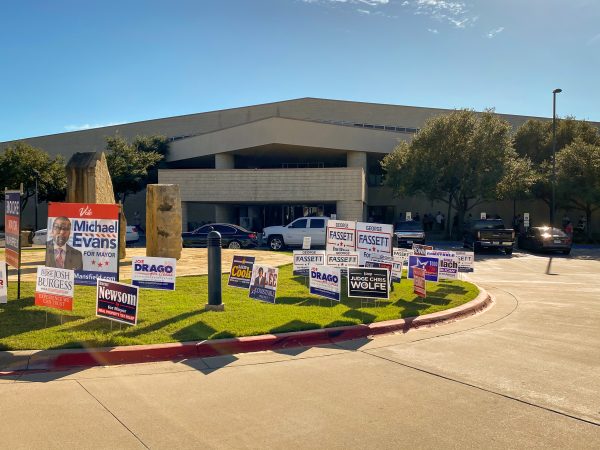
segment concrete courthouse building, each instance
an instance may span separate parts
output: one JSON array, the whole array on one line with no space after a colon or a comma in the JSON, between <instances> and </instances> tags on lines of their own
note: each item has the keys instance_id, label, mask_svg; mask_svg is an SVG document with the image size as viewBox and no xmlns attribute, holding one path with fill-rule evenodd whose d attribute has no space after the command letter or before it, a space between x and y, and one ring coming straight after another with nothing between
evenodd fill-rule
<instances>
[{"instance_id":1,"label":"concrete courthouse building","mask_svg":"<svg viewBox=\"0 0 600 450\"><path fill-rule=\"evenodd\" d=\"M117 135L129 138L139 135L163 134L170 139L170 151L164 168L158 171L158 182L179 184L181 189L184 228L192 228L204 222L227 222L240 224L257 231L268 225L285 224L296 218L307 215L336 215L338 219L379 221L391 223L401 217L404 211L436 211L444 208L421 198L396 199L382 183L381 159L401 141L409 141L429 117L450 112L449 110L307 98L161 119L25 139L23 140L52 154L63 154L67 159L75 152L100 151L105 148L105 137ZM125 209L130 220L134 211L144 211L143 193L126 200ZM508 220L512 215L512 205L497 203L481 207L491 213L500 213ZM500 115L516 128L531 117ZM539 208L539 214L547 218L547 208ZM12 142L0 143L1 150Z\"/></svg>"}]
</instances>

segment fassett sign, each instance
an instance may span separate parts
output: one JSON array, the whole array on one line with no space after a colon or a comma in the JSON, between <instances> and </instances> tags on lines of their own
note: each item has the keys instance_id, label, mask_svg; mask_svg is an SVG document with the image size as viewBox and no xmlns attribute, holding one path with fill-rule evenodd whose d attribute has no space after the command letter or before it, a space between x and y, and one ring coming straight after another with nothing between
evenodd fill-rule
<instances>
[{"instance_id":1,"label":"fassett sign","mask_svg":"<svg viewBox=\"0 0 600 450\"><path fill-rule=\"evenodd\" d=\"M327 252L348 252L356 250L356 222L350 221L329 220L327 223Z\"/></svg>"}]
</instances>

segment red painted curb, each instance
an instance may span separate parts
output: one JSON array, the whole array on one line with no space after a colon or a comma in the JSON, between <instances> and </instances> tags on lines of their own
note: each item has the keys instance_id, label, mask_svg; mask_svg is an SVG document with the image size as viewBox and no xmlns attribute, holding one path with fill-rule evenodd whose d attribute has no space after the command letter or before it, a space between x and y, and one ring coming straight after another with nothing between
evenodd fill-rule
<instances>
[{"instance_id":1,"label":"red painted curb","mask_svg":"<svg viewBox=\"0 0 600 450\"><path fill-rule=\"evenodd\" d=\"M472 301L452 309L423 316L367 324L256 336L195 342L134 346L127 346L112 348L55 350L41 351L30 356L27 367L14 370L0 371L0 376L6 376L34 371L62 370L77 367L86 367L164 361L176 361L193 358L206 357L289 348L314 346L362 338L375 335L385 334L441 324L475 314L485 309L493 302L486 290L480 289L480 294Z\"/></svg>"}]
</instances>

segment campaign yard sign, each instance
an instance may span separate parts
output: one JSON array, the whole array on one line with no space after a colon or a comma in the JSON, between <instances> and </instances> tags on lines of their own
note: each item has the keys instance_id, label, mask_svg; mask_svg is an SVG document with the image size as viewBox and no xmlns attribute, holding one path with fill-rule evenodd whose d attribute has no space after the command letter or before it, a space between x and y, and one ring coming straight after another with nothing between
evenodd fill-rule
<instances>
[{"instance_id":1,"label":"campaign yard sign","mask_svg":"<svg viewBox=\"0 0 600 450\"><path fill-rule=\"evenodd\" d=\"M302 249L305 250L309 250L311 247L311 236L304 236L303 239Z\"/></svg>"},{"instance_id":2,"label":"campaign yard sign","mask_svg":"<svg viewBox=\"0 0 600 450\"><path fill-rule=\"evenodd\" d=\"M329 252L352 252L356 250L356 222L352 221L347 221L329 220L327 223L327 229L326 250Z\"/></svg>"},{"instance_id":3,"label":"campaign yard sign","mask_svg":"<svg viewBox=\"0 0 600 450\"><path fill-rule=\"evenodd\" d=\"M36 306L41 306L64 310L72 311L73 304L75 277L73 270L39 266L37 269L35 298L34 302Z\"/></svg>"},{"instance_id":4,"label":"campaign yard sign","mask_svg":"<svg viewBox=\"0 0 600 450\"><path fill-rule=\"evenodd\" d=\"M293 253L293 275L301 275L308 276L309 272L309 268L314 265L325 265L325 250L294 250Z\"/></svg>"},{"instance_id":5,"label":"campaign yard sign","mask_svg":"<svg viewBox=\"0 0 600 450\"><path fill-rule=\"evenodd\" d=\"M439 260L437 257L421 256L415 255L409 257L408 270L408 278L410 279L414 278L413 271L414 267L423 268L425 271L425 277L427 281L437 282L439 277L438 273L439 265Z\"/></svg>"},{"instance_id":6,"label":"campaign yard sign","mask_svg":"<svg viewBox=\"0 0 600 450\"><path fill-rule=\"evenodd\" d=\"M310 285L309 290L311 294L324 297L336 301L340 301L341 295L341 276L340 269L320 265L322 266L311 266L310 271Z\"/></svg>"},{"instance_id":7,"label":"campaign yard sign","mask_svg":"<svg viewBox=\"0 0 600 450\"><path fill-rule=\"evenodd\" d=\"M392 255L392 242L393 226L389 224L367 223L357 222L356 227L356 247L359 254L359 262L362 266L368 260L374 261L375 260L389 259Z\"/></svg>"},{"instance_id":8,"label":"campaign yard sign","mask_svg":"<svg viewBox=\"0 0 600 450\"><path fill-rule=\"evenodd\" d=\"M175 290L176 274L176 258L146 257L134 257L132 260L132 284L141 288L163 290Z\"/></svg>"},{"instance_id":9,"label":"campaign yard sign","mask_svg":"<svg viewBox=\"0 0 600 450\"><path fill-rule=\"evenodd\" d=\"M98 278L116 281L118 276L119 216L119 206L111 204L55 203L50 203L48 207L48 240L46 246L46 266L75 270L75 283L79 285L95 285Z\"/></svg>"},{"instance_id":10,"label":"campaign yard sign","mask_svg":"<svg viewBox=\"0 0 600 450\"><path fill-rule=\"evenodd\" d=\"M462 273L467 272L474 272L474 252L462 251L457 251L456 254L458 261L458 272Z\"/></svg>"},{"instance_id":11,"label":"campaign yard sign","mask_svg":"<svg viewBox=\"0 0 600 450\"><path fill-rule=\"evenodd\" d=\"M458 259L455 251L433 250L427 250L427 256L439 257L439 279L458 279Z\"/></svg>"},{"instance_id":12,"label":"campaign yard sign","mask_svg":"<svg viewBox=\"0 0 600 450\"><path fill-rule=\"evenodd\" d=\"M255 257L235 255L233 258L232 264L228 280L228 286L245 289L249 289L252 276L253 265L255 261Z\"/></svg>"},{"instance_id":13,"label":"campaign yard sign","mask_svg":"<svg viewBox=\"0 0 600 450\"><path fill-rule=\"evenodd\" d=\"M420 297L426 298L426 287L425 270L421 268L415 267L413 270L414 277L413 278L413 292Z\"/></svg>"},{"instance_id":14,"label":"campaign yard sign","mask_svg":"<svg viewBox=\"0 0 600 450\"><path fill-rule=\"evenodd\" d=\"M433 247L428 245L416 244L413 243L413 254L416 255L426 256L426 252L429 250L433 250Z\"/></svg>"},{"instance_id":15,"label":"campaign yard sign","mask_svg":"<svg viewBox=\"0 0 600 450\"><path fill-rule=\"evenodd\" d=\"M357 252L326 252L326 265L332 267L343 268L351 266L359 266L359 257Z\"/></svg>"},{"instance_id":16,"label":"campaign yard sign","mask_svg":"<svg viewBox=\"0 0 600 450\"><path fill-rule=\"evenodd\" d=\"M392 263L391 275L393 283L394 282L401 282L403 267L405 264L407 259L405 258L394 258L393 262Z\"/></svg>"},{"instance_id":17,"label":"campaign yard sign","mask_svg":"<svg viewBox=\"0 0 600 450\"><path fill-rule=\"evenodd\" d=\"M6 270L6 264L4 261L0 261L0 304L6 304L8 295L7 291L8 287L8 282Z\"/></svg>"},{"instance_id":18,"label":"campaign yard sign","mask_svg":"<svg viewBox=\"0 0 600 450\"><path fill-rule=\"evenodd\" d=\"M377 299L388 299L390 286L389 283L389 273L388 269L374 268L348 267L348 297L372 298Z\"/></svg>"},{"instance_id":19,"label":"campaign yard sign","mask_svg":"<svg viewBox=\"0 0 600 450\"><path fill-rule=\"evenodd\" d=\"M5 253L6 263L13 267L18 269L20 264L20 218L21 214L20 201L21 191L5 191Z\"/></svg>"},{"instance_id":20,"label":"campaign yard sign","mask_svg":"<svg viewBox=\"0 0 600 450\"><path fill-rule=\"evenodd\" d=\"M278 275L278 268L258 264L254 264L252 273L251 282L249 289L249 298L251 298L271 303L275 303Z\"/></svg>"},{"instance_id":21,"label":"campaign yard sign","mask_svg":"<svg viewBox=\"0 0 600 450\"><path fill-rule=\"evenodd\" d=\"M97 283L96 316L131 325L136 325L138 316L139 287L131 285L98 278Z\"/></svg>"}]
</instances>

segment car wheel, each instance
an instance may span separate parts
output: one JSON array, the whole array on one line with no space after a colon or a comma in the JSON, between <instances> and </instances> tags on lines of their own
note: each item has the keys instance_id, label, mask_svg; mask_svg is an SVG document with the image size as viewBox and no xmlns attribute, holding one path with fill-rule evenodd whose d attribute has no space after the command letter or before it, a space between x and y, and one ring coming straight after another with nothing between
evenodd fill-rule
<instances>
[{"instance_id":1,"label":"car wheel","mask_svg":"<svg viewBox=\"0 0 600 450\"><path fill-rule=\"evenodd\" d=\"M268 241L268 246L273 250L282 250L284 246L284 242L282 237L277 235L275 236L271 236Z\"/></svg>"},{"instance_id":2,"label":"car wheel","mask_svg":"<svg viewBox=\"0 0 600 450\"><path fill-rule=\"evenodd\" d=\"M228 244L228 248L231 249L240 249L241 247L240 241L234 240Z\"/></svg>"},{"instance_id":3,"label":"car wheel","mask_svg":"<svg viewBox=\"0 0 600 450\"><path fill-rule=\"evenodd\" d=\"M504 250L506 255L512 255L513 251L513 248L511 247L509 248L505 248Z\"/></svg>"}]
</instances>

